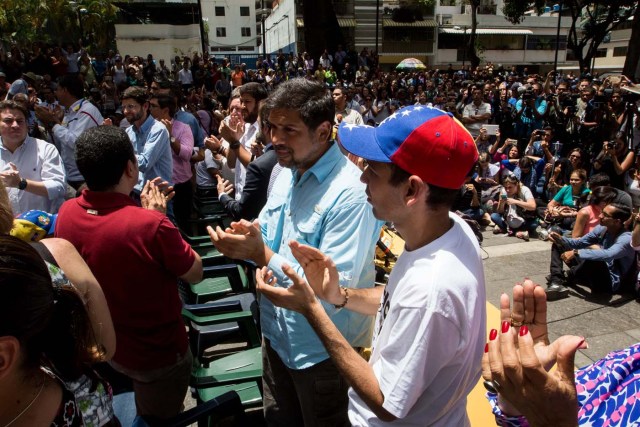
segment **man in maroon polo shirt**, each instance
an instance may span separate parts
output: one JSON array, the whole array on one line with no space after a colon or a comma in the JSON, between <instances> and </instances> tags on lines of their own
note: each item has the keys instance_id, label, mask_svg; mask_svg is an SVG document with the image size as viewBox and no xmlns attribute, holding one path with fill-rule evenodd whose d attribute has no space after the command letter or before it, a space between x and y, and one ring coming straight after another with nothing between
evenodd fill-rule
<instances>
[{"instance_id":1,"label":"man in maroon polo shirt","mask_svg":"<svg viewBox=\"0 0 640 427\"><path fill-rule=\"evenodd\" d=\"M133 381L137 413L161 419L168 418L180 412L188 384L192 359L181 315L181 304L177 288L177 278L193 283L202 279L202 263L200 258L182 238L179 232L162 212L166 207L166 198L152 182L147 183L141 195L143 207L138 207L129 196L138 179L138 168L132 144L124 131L113 126L100 126L87 131L78 138L76 148L76 162L88 186L78 198L67 201L61 208L56 224L55 235L70 241L82 255L103 288L112 316L116 332L116 352L111 363L115 369L130 377Z\"/></svg>"}]
</instances>

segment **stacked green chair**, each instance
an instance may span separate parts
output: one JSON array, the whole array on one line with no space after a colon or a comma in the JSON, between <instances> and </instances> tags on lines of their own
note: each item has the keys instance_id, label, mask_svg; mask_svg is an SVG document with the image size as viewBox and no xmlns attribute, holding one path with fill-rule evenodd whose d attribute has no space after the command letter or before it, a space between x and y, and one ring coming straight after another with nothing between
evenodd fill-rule
<instances>
[{"instance_id":1,"label":"stacked green chair","mask_svg":"<svg viewBox=\"0 0 640 427\"><path fill-rule=\"evenodd\" d=\"M261 384L262 368L261 341L257 303L253 293L235 295L202 305L185 305L182 313L189 330L190 347L194 355L194 364L192 372L191 385L194 390L194 396L198 402L206 402L229 391L234 391L238 394L243 406L247 408L262 406L262 391ZM206 355L207 350L221 343L233 335L242 337L247 349L219 357Z\"/></svg>"}]
</instances>

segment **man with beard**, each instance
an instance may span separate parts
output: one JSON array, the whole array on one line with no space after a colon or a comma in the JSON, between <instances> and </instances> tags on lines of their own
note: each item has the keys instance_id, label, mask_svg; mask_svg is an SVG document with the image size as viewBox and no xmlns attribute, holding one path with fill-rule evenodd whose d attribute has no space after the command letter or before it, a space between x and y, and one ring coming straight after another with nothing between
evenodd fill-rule
<instances>
[{"instance_id":1,"label":"man with beard","mask_svg":"<svg viewBox=\"0 0 640 427\"><path fill-rule=\"evenodd\" d=\"M263 85L252 82L239 87L241 107L242 121L232 116L229 122L223 121L220 128L220 136L229 142L229 149L226 153L227 161L227 165L235 165L235 199L239 201L241 198L244 186L246 174L246 168L252 159L251 145L259 131L259 122L257 121L260 101L267 98L268 94Z\"/></svg>"},{"instance_id":2,"label":"man with beard","mask_svg":"<svg viewBox=\"0 0 640 427\"><path fill-rule=\"evenodd\" d=\"M144 88L134 86L129 88L123 93L122 108L126 119L131 125L125 130L133 145L140 173L138 178L138 182L133 189L135 195L139 196L146 182L157 177L161 177L163 181L172 182L172 170L173 166L169 131L164 125L153 118L149 113L148 97ZM167 210L171 214L170 204Z\"/></svg>"},{"instance_id":3,"label":"man with beard","mask_svg":"<svg viewBox=\"0 0 640 427\"><path fill-rule=\"evenodd\" d=\"M279 164L284 167L274 182L266 204L259 217L259 224L244 220L232 223L228 230L208 228L213 242L222 253L234 259L250 259L260 266L267 266L278 275L278 282L285 287L292 283L282 272L282 264L288 264L301 274L302 268L294 258L287 244L289 240L304 242L322 251L333 258L341 272L340 285L346 288L374 288L373 253L382 223L376 220L367 202L363 184L359 180L360 170L343 155L337 143L331 139L335 107L331 96L322 85L303 79L291 79L281 84L266 101L268 129ZM259 301L263 336L263 377L265 417L268 425L347 426L348 385L306 320L295 312L276 307L265 297ZM370 345L373 323L371 317L342 309L348 301L344 300L335 305L325 304L324 309L352 347L359 351Z\"/></svg>"}]
</instances>

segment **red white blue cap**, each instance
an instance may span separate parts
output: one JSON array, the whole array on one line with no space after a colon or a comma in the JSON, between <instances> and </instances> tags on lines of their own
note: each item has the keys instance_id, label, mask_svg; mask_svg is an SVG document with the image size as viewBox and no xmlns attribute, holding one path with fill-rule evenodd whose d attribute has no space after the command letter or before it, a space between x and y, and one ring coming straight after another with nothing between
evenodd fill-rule
<instances>
[{"instance_id":1,"label":"red white blue cap","mask_svg":"<svg viewBox=\"0 0 640 427\"><path fill-rule=\"evenodd\" d=\"M341 145L349 152L366 160L395 164L406 172L420 177L424 182L440 187L452 189L460 188L464 183L465 179L478 159L478 150L470 133L453 115L435 108L418 105L402 108L387 118L377 127L344 123L338 128L338 138Z\"/></svg>"}]
</instances>

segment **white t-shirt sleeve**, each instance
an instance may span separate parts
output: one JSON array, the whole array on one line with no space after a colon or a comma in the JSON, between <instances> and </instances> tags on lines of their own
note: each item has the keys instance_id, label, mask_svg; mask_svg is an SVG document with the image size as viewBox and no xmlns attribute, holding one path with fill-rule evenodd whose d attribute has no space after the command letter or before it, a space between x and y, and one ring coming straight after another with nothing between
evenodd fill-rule
<instances>
[{"instance_id":1,"label":"white t-shirt sleeve","mask_svg":"<svg viewBox=\"0 0 640 427\"><path fill-rule=\"evenodd\" d=\"M380 365L373 370L384 374L378 376L380 388L384 396L383 407L396 418L404 418L443 367L451 364L449 359L457 353L461 337L458 327L449 319L438 313L431 313L425 309L413 308L400 308L389 313L389 317L385 321L390 327L388 340L380 351L380 359L375 363ZM403 320L397 322L398 317Z\"/></svg>"},{"instance_id":2,"label":"white t-shirt sleeve","mask_svg":"<svg viewBox=\"0 0 640 427\"><path fill-rule=\"evenodd\" d=\"M526 201L528 201L534 198L534 197L530 189L524 185L522 185L521 190L523 198Z\"/></svg>"}]
</instances>

